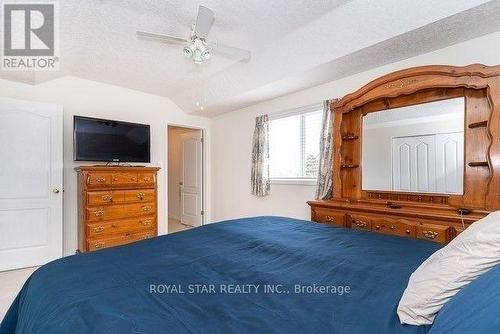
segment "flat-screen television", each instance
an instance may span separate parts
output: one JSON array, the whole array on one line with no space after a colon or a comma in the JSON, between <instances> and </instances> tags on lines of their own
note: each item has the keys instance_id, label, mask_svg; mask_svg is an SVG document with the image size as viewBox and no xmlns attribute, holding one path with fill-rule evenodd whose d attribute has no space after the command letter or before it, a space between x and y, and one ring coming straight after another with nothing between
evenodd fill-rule
<instances>
[{"instance_id":1,"label":"flat-screen television","mask_svg":"<svg viewBox=\"0 0 500 334\"><path fill-rule=\"evenodd\" d=\"M78 116L74 116L74 161L81 161L112 162L137 162L150 163L150 125L138 124L119 121L93 118Z\"/></svg>"}]
</instances>

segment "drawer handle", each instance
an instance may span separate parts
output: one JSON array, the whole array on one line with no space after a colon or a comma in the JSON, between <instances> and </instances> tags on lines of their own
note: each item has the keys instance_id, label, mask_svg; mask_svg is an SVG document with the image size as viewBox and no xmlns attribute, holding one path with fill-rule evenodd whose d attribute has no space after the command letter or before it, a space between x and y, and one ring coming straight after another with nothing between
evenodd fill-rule
<instances>
[{"instance_id":1,"label":"drawer handle","mask_svg":"<svg viewBox=\"0 0 500 334\"><path fill-rule=\"evenodd\" d=\"M107 178L101 177L96 180L98 181L96 182L101 183L106 181L106 179Z\"/></svg>"},{"instance_id":2,"label":"drawer handle","mask_svg":"<svg viewBox=\"0 0 500 334\"><path fill-rule=\"evenodd\" d=\"M114 181L118 181L118 177L114 177L113 179Z\"/></svg>"},{"instance_id":3,"label":"drawer handle","mask_svg":"<svg viewBox=\"0 0 500 334\"><path fill-rule=\"evenodd\" d=\"M362 221L355 221L355 225L359 228L365 228L367 227L367 223Z\"/></svg>"},{"instance_id":4,"label":"drawer handle","mask_svg":"<svg viewBox=\"0 0 500 334\"><path fill-rule=\"evenodd\" d=\"M146 182L150 182L151 180L151 178L149 177L145 177L142 179Z\"/></svg>"},{"instance_id":5,"label":"drawer handle","mask_svg":"<svg viewBox=\"0 0 500 334\"><path fill-rule=\"evenodd\" d=\"M410 234L412 232L408 229L404 232L406 232L406 234Z\"/></svg>"},{"instance_id":6,"label":"drawer handle","mask_svg":"<svg viewBox=\"0 0 500 334\"><path fill-rule=\"evenodd\" d=\"M144 206L142 207L143 211L149 211L153 208L150 206Z\"/></svg>"},{"instance_id":7,"label":"drawer handle","mask_svg":"<svg viewBox=\"0 0 500 334\"><path fill-rule=\"evenodd\" d=\"M137 178L135 177L131 177L131 181L137 181Z\"/></svg>"},{"instance_id":8,"label":"drawer handle","mask_svg":"<svg viewBox=\"0 0 500 334\"><path fill-rule=\"evenodd\" d=\"M103 201L112 201L112 195L103 195L102 198Z\"/></svg>"},{"instance_id":9,"label":"drawer handle","mask_svg":"<svg viewBox=\"0 0 500 334\"><path fill-rule=\"evenodd\" d=\"M93 231L97 233L104 231L104 227L102 226L98 226L96 227L95 228L94 226Z\"/></svg>"},{"instance_id":10,"label":"drawer handle","mask_svg":"<svg viewBox=\"0 0 500 334\"><path fill-rule=\"evenodd\" d=\"M99 249L104 247L105 245L105 243L103 242L99 242L94 244L94 248Z\"/></svg>"},{"instance_id":11,"label":"drawer handle","mask_svg":"<svg viewBox=\"0 0 500 334\"><path fill-rule=\"evenodd\" d=\"M96 210L98 211L94 211L94 213L96 217L100 217L104 215L104 210Z\"/></svg>"},{"instance_id":12,"label":"drawer handle","mask_svg":"<svg viewBox=\"0 0 500 334\"><path fill-rule=\"evenodd\" d=\"M402 208L402 205L400 204L388 201L387 204L386 202L387 207L394 209L398 209Z\"/></svg>"},{"instance_id":13,"label":"drawer handle","mask_svg":"<svg viewBox=\"0 0 500 334\"><path fill-rule=\"evenodd\" d=\"M425 238L431 239L435 239L438 235L439 234L438 232L430 231L423 231L423 234Z\"/></svg>"},{"instance_id":14,"label":"drawer handle","mask_svg":"<svg viewBox=\"0 0 500 334\"><path fill-rule=\"evenodd\" d=\"M138 193L137 196L138 199L143 200L145 196L145 194L141 192L142 193Z\"/></svg>"},{"instance_id":15,"label":"drawer handle","mask_svg":"<svg viewBox=\"0 0 500 334\"><path fill-rule=\"evenodd\" d=\"M335 221L334 217L326 215L325 218L327 222L331 222L334 223Z\"/></svg>"},{"instance_id":16,"label":"drawer handle","mask_svg":"<svg viewBox=\"0 0 500 334\"><path fill-rule=\"evenodd\" d=\"M376 225L375 228L375 229L379 230L380 229L380 225Z\"/></svg>"},{"instance_id":17,"label":"drawer handle","mask_svg":"<svg viewBox=\"0 0 500 334\"><path fill-rule=\"evenodd\" d=\"M147 220L139 222L141 223L141 225L145 226L149 226L153 223L152 222L151 220Z\"/></svg>"},{"instance_id":18,"label":"drawer handle","mask_svg":"<svg viewBox=\"0 0 500 334\"><path fill-rule=\"evenodd\" d=\"M390 228L391 230L395 230L397 228L393 225L391 225Z\"/></svg>"}]
</instances>

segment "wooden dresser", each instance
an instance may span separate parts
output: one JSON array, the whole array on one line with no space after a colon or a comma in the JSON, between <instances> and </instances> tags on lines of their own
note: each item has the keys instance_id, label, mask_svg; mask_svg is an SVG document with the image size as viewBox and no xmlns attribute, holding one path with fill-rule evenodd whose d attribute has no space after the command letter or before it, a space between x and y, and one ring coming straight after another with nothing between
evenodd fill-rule
<instances>
[{"instance_id":1,"label":"wooden dresser","mask_svg":"<svg viewBox=\"0 0 500 334\"><path fill-rule=\"evenodd\" d=\"M459 67L435 65L406 69L383 76L367 84L356 91L330 103L330 108L334 116L333 127L333 161L332 165L333 191L329 199L308 202L311 208L311 219L316 222L340 225L345 227L401 236L425 239L446 244L471 224L493 211L500 209L500 66L474 65ZM362 168L363 160L363 117L372 113L456 98L464 99L464 120L463 192L447 194L368 190L363 187Z\"/></svg>"},{"instance_id":2,"label":"wooden dresser","mask_svg":"<svg viewBox=\"0 0 500 334\"><path fill-rule=\"evenodd\" d=\"M308 203L311 207L311 220L320 223L332 224L339 226L385 234L429 240L440 243L449 243L462 229L462 218L457 210L438 204L420 203L416 204L405 201L393 202L381 200L377 201L372 200L368 201L328 200L310 201ZM479 211L463 216L464 225L468 226L475 221L483 217L486 213Z\"/></svg>"},{"instance_id":3,"label":"wooden dresser","mask_svg":"<svg viewBox=\"0 0 500 334\"><path fill-rule=\"evenodd\" d=\"M79 227L78 231L79 249L82 252L90 251L110 247L157 236L157 173L160 168L152 167L130 167L83 166L76 168L78 174L78 190L79 196L78 221Z\"/></svg>"}]
</instances>

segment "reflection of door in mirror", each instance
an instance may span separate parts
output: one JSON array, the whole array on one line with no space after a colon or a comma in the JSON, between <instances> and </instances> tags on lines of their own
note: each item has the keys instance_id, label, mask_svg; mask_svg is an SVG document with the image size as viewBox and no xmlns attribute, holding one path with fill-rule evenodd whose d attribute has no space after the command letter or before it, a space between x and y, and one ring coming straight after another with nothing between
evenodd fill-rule
<instances>
[{"instance_id":1,"label":"reflection of door in mirror","mask_svg":"<svg viewBox=\"0 0 500 334\"><path fill-rule=\"evenodd\" d=\"M461 180L463 172L463 132L456 132L452 133L444 133L428 135L396 137L392 138L392 190L397 191L426 192L441 193L462 193L462 184Z\"/></svg>"},{"instance_id":2,"label":"reflection of door in mirror","mask_svg":"<svg viewBox=\"0 0 500 334\"><path fill-rule=\"evenodd\" d=\"M463 194L464 132L464 98L452 99L371 113L363 118L362 173L363 190L395 191L408 192Z\"/></svg>"}]
</instances>

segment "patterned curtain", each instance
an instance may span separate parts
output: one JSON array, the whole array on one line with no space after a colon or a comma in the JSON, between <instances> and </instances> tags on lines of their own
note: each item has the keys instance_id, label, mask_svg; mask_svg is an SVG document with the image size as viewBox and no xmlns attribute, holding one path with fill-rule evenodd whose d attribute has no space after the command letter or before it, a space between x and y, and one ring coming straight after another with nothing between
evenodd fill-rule
<instances>
[{"instance_id":1,"label":"patterned curtain","mask_svg":"<svg viewBox=\"0 0 500 334\"><path fill-rule=\"evenodd\" d=\"M332 171L333 159L333 126L334 114L330 109L330 99L323 102L323 110L322 127L320 137L320 157L318 175L315 199L326 199L331 198L333 187L333 175Z\"/></svg>"},{"instance_id":2,"label":"patterned curtain","mask_svg":"<svg viewBox=\"0 0 500 334\"><path fill-rule=\"evenodd\" d=\"M252 160L251 181L252 194L256 196L263 197L269 195L270 191L269 155L269 119L267 114L256 118L255 128L253 138Z\"/></svg>"}]
</instances>

